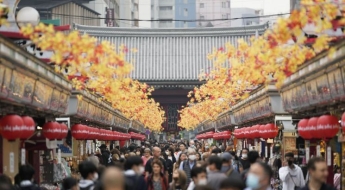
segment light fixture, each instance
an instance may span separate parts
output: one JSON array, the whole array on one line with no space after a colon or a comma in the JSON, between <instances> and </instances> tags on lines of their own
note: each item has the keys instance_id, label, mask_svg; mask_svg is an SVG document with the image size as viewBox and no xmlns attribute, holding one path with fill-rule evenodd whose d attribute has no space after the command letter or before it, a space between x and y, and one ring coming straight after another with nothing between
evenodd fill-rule
<instances>
[{"instance_id":1,"label":"light fixture","mask_svg":"<svg viewBox=\"0 0 345 190\"><path fill-rule=\"evenodd\" d=\"M38 25L40 21L40 17L39 12L35 9L31 7L25 7L23 8L17 12L16 17L16 21L19 28L27 25L30 24L33 26L37 26Z\"/></svg>"}]
</instances>

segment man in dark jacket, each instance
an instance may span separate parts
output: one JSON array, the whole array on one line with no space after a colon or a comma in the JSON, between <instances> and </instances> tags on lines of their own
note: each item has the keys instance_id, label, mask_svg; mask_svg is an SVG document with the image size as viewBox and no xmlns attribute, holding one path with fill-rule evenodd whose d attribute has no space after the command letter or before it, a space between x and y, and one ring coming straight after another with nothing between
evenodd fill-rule
<instances>
[{"instance_id":1,"label":"man in dark jacket","mask_svg":"<svg viewBox=\"0 0 345 190\"><path fill-rule=\"evenodd\" d=\"M145 169L143 165L143 161L140 156L130 156L125 162L124 166L125 172L124 171L126 182L126 189L131 190L145 190L147 189L147 185L145 180L143 176Z\"/></svg>"},{"instance_id":2,"label":"man in dark jacket","mask_svg":"<svg viewBox=\"0 0 345 190\"><path fill-rule=\"evenodd\" d=\"M309 174L309 180L306 186L300 189L301 190L335 190L334 188L326 184L328 175L328 168L325 160L321 157L315 157L310 159L307 166Z\"/></svg>"},{"instance_id":3,"label":"man in dark jacket","mask_svg":"<svg viewBox=\"0 0 345 190\"><path fill-rule=\"evenodd\" d=\"M98 148L100 148L102 156L101 163L102 165L107 166L109 162L110 154L111 153L107 150L107 146L104 144L103 144Z\"/></svg>"},{"instance_id":4,"label":"man in dark jacket","mask_svg":"<svg viewBox=\"0 0 345 190\"><path fill-rule=\"evenodd\" d=\"M41 188L37 186L37 185L33 183L33 179L34 177L35 171L33 167L29 165L22 165L21 167L20 165L19 172L20 182L19 186L16 187L16 189L21 190L41 190Z\"/></svg>"}]
</instances>

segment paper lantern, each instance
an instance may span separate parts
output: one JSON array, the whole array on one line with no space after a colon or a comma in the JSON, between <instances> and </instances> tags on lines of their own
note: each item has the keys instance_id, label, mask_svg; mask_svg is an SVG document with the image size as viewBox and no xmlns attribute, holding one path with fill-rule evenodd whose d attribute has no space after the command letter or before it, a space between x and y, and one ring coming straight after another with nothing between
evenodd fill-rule
<instances>
[{"instance_id":1,"label":"paper lantern","mask_svg":"<svg viewBox=\"0 0 345 190\"><path fill-rule=\"evenodd\" d=\"M225 140L230 139L231 135L231 132L229 131L224 131L219 133L218 134L218 138L217 136L218 140Z\"/></svg>"},{"instance_id":2,"label":"paper lantern","mask_svg":"<svg viewBox=\"0 0 345 190\"><path fill-rule=\"evenodd\" d=\"M246 139L246 138L250 138L250 133L249 135L250 127L246 127L244 128L243 129L243 138Z\"/></svg>"},{"instance_id":3,"label":"paper lantern","mask_svg":"<svg viewBox=\"0 0 345 190\"><path fill-rule=\"evenodd\" d=\"M303 119L299 121L297 130L298 130L299 135L304 139L309 140L312 138L311 134L309 130L309 127L307 127L308 125L309 120L307 119Z\"/></svg>"},{"instance_id":4,"label":"paper lantern","mask_svg":"<svg viewBox=\"0 0 345 190\"><path fill-rule=\"evenodd\" d=\"M275 138L278 134L279 130L278 132L278 129L274 124L270 123L271 124L266 124L265 128L267 129L267 136L265 137L270 138Z\"/></svg>"},{"instance_id":5,"label":"paper lantern","mask_svg":"<svg viewBox=\"0 0 345 190\"><path fill-rule=\"evenodd\" d=\"M86 126L81 124L76 124L74 125L73 125L71 129L71 133L74 139L75 138L77 140L84 140L86 139L88 135L88 131Z\"/></svg>"},{"instance_id":6,"label":"paper lantern","mask_svg":"<svg viewBox=\"0 0 345 190\"><path fill-rule=\"evenodd\" d=\"M6 140L12 141L16 139L21 137L22 129L23 124L24 126L23 119L19 116L14 114L10 114L5 116L0 120L0 130L3 138L8 139Z\"/></svg>"},{"instance_id":7,"label":"paper lantern","mask_svg":"<svg viewBox=\"0 0 345 190\"><path fill-rule=\"evenodd\" d=\"M265 139L269 139L265 136L267 135L267 131L265 125L259 125L258 129L259 133L259 137Z\"/></svg>"},{"instance_id":8,"label":"paper lantern","mask_svg":"<svg viewBox=\"0 0 345 190\"><path fill-rule=\"evenodd\" d=\"M259 129L260 125L254 125L252 128L252 136L251 134L252 138L260 138L260 133Z\"/></svg>"},{"instance_id":9,"label":"paper lantern","mask_svg":"<svg viewBox=\"0 0 345 190\"><path fill-rule=\"evenodd\" d=\"M35 130L36 127L35 122L33 118L28 116L22 116L23 123L22 130L21 135L20 133L20 138L21 140L25 140L29 138L34 134Z\"/></svg>"},{"instance_id":10,"label":"paper lantern","mask_svg":"<svg viewBox=\"0 0 345 190\"><path fill-rule=\"evenodd\" d=\"M330 115L324 115L320 117L319 118L317 122L317 129L318 137L323 138L333 138L338 133L340 126L337 117Z\"/></svg>"},{"instance_id":11,"label":"paper lantern","mask_svg":"<svg viewBox=\"0 0 345 190\"><path fill-rule=\"evenodd\" d=\"M46 138L50 140L58 139L61 133L61 128L60 124L56 122L51 121L46 123L45 123L42 130L42 135Z\"/></svg>"},{"instance_id":12,"label":"paper lantern","mask_svg":"<svg viewBox=\"0 0 345 190\"><path fill-rule=\"evenodd\" d=\"M312 138L316 139L314 138L319 138L318 136L317 127L318 117L313 117L309 119L308 123L307 127L308 126L310 133L310 134L312 137Z\"/></svg>"},{"instance_id":13,"label":"paper lantern","mask_svg":"<svg viewBox=\"0 0 345 190\"><path fill-rule=\"evenodd\" d=\"M60 123L61 132L59 137L57 138L59 139L63 139L67 137L68 133L68 128L64 123Z\"/></svg>"}]
</instances>

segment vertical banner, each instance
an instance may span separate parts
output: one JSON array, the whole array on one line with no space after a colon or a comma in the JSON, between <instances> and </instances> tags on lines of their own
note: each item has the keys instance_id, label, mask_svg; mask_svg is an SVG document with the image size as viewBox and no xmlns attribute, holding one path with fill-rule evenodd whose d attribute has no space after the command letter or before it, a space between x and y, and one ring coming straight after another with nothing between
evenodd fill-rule
<instances>
[{"instance_id":1,"label":"vertical banner","mask_svg":"<svg viewBox=\"0 0 345 190\"><path fill-rule=\"evenodd\" d=\"M327 148L327 155L326 153L327 157L327 164L328 166L332 166L332 157L331 148L329 145Z\"/></svg>"},{"instance_id":2,"label":"vertical banner","mask_svg":"<svg viewBox=\"0 0 345 190\"><path fill-rule=\"evenodd\" d=\"M26 156L26 152L24 148L22 148L21 151L21 165L25 165Z\"/></svg>"},{"instance_id":3,"label":"vertical banner","mask_svg":"<svg viewBox=\"0 0 345 190\"><path fill-rule=\"evenodd\" d=\"M265 148L265 157L268 157L268 149L266 145Z\"/></svg>"},{"instance_id":4,"label":"vertical banner","mask_svg":"<svg viewBox=\"0 0 345 190\"><path fill-rule=\"evenodd\" d=\"M91 154L92 152L92 142L90 139L88 142L88 154Z\"/></svg>"},{"instance_id":5,"label":"vertical banner","mask_svg":"<svg viewBox=\"0 0 345 190\"><path fill-rule=\"evenodd\" d=\"M80 156L83 156L84 152L83 151L83 144L80 144Z\"/></svg>"},{"instance_id":6,"label":"vertical banner","mask_svg":"<svg viewBox=\"0 0 345 190\"><path fill-rule=\"evenodd\" d=\"M10 172L10 173L14 173L14 167L15 163L14 152L10 152L9 155L9 163L10 167L9 165L10 169L9 168Z\"/></svg>"},{"instance_id":7,"label":"vertical banner","mask_svg":"<svg viewBox=\"0 0 345 190\"><path fill-rule=\"evenodd\" d=\"M305 148L305 152L306 156L305 154L306 158L306 162L307 164L310 158L310 148L308 147Z\"/></svg>"},{"instance_id":8,"label":"vertical banner","mask_svg":"<svg viewBox=\"0 0 345 190\"><path fill-rule=\"evenodd\" d=\"M95 153L95 143L92 142L92 146L91 144L92 148L92 153Z\"/></svg>"},{"instance_id":9,"label":"vertical banner","mask_svg":"<svg viewBox=\"0 0 345 190\"><path fill-rule=\"evenodd\" d=\"M61 164L61 149L58 149L57 160L58 160L58 164Z\"/></svg>"},{"instance_id":10,"label":"vertical banner","mask_svg":"<svg viewBox=\"0 0 345 190\"><path fill-rule=\"evenodd\" d=\"M316 148L316 156L321 156L320 147L320 145L317 145Z\"/></svg>"}]
</instances>

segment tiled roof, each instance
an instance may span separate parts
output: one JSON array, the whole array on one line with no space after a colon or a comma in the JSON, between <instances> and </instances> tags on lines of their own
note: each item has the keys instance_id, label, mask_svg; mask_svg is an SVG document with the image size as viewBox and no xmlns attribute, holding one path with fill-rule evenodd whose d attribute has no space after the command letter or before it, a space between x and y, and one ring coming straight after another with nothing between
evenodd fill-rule
<instances>
[{"instance_id":1,"label":"tiled roof","mask_svg":"<svg viewBox=\"0 0 345 190\"><path fill-rule=\"evenodd\" d=\"M74 29L78 30L82 33L87 33L92 36L94 36L100 40L105 40L109 41L117 46L124 44L128 49L135 48L139 51L135 53L129 53L127 58L132 61L135 69L132 73L132 78L144 81L193 81L198 80L199 73L203 70L207 71L212 66L212 62L207 60L207 56L215 48L223 47L225 43L229 42L236 46L238 38L242 38L247 40L252 36L263 33L267 29L267 25L261 25L241 27L223 28L194 28L172 29L156 29L134 28L100 27L86 26L74 24Z\"/></svg>"}]
</instances>

